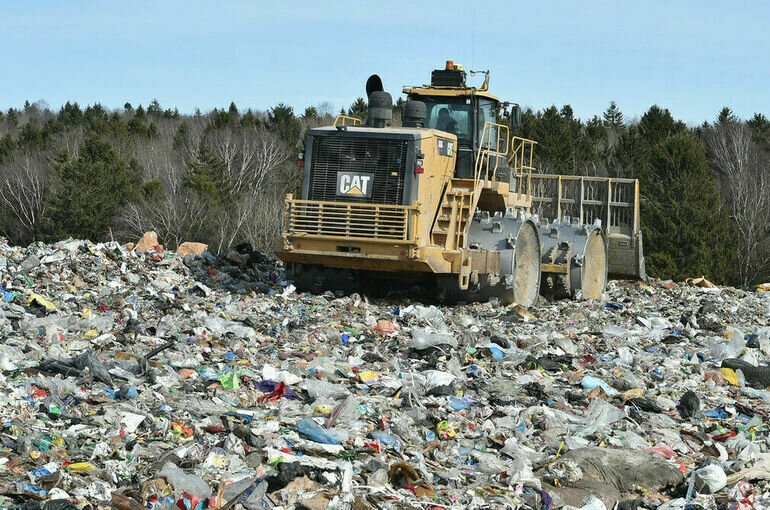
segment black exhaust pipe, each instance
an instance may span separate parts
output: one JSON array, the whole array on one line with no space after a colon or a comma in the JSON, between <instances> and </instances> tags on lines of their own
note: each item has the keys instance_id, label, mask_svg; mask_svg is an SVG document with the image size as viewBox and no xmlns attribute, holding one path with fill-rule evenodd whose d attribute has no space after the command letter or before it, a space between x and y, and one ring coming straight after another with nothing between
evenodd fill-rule
<instances>
[{"instance_id":1,"label":"black exhaust pipe","mask_svg":"<svg viewBox=\"0 0 770 510\"><path fill-rule=\"evenodd\" d=\"M364 126L380 128L386 127L387 122L392 120L392 96L384 90L381 78L375 74L369 77L366 84L366 90L368 98L368 115Z\"/></svg>"}]
</instances>

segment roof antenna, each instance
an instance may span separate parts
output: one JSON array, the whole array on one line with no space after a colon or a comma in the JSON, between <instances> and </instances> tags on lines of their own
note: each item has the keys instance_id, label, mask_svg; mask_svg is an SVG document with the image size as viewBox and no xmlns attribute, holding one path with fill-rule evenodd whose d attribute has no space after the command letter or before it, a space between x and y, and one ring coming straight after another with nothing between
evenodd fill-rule
<instances>
[{"instance_id":1,"label":"roof antenna","mask_svg":"<svg viewBox=\"0 0 770 510\"><path fill-rule=\"evenodd\" d=\"M475 43L475 8L474 6L472 13L472 45L471 64L471 68L475 67L474 66Z\"/></svg>"}]
</instances>

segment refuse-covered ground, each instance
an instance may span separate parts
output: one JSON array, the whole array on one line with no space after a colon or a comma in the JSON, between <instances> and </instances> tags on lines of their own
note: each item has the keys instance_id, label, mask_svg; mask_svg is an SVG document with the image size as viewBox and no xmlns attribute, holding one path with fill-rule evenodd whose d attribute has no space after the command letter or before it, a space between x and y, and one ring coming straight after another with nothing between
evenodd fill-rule
<instances>
[{"instance_id":1,"label":"refuse-covered ground","mask_svg":"<svg viewBox=\"0 0 770 510\"><path fill-rule=\"evenodd\" d=\"M768 433L770 369L761 367L770 353L770 292L708 287L708 282L610 282L601 302L561 301L526 309L481 303L449 307L416 301L409 289L392 298L297 294L274 263L244 245L217 259L197 244L180 249L187 257L164 251L151 236L135 248L73 240L19 249L0 242L2 411L0 494L2 508L70 510L113 506L118 509L289 508L323 509L460 508L717 508L744 509L770 507Z\"/></svg>"}]
</instances>

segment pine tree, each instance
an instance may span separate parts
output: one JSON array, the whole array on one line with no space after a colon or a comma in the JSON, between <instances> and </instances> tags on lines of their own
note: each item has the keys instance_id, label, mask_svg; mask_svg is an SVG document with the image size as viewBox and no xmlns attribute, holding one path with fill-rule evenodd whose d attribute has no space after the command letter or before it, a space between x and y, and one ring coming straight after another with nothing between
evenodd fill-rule
<instances>
[{"instance_id":1,"label":"pine tree","mask_svg":"<svg viewBox=\"0 0 770 510\"><path fill-rule=\"evenodd\" d=\"M300 140L301 130L301 126L298 119L294 115L293 107L282 104L279 104L269 110L267 117L267 125L268 129L278 135L288 146L292 148L296 147Z\"/></svg>"},{"instance_id":2,"label":"pine tree","mask_svg":"<svg viewBox=\"0 0 770 510\"><path fill-rule=\"evenodd\" d=\"M654 105L641 117L638 127L647 144L654 145L663 141L670 136L684 132L686 132L686 126L683 122L675 120L668 109Z\"/></svg>"},{"instance_id":3,"label":"pine tree","mask_svg":"<svg viewBox=\"0 0 770 510\"><path fill-rule=\"evenodd\" d=\"M34 151L42 149L44 145L43 133L36 125L31 122L27 122L22 128L18 137L18 142L21 146Z\"/></svg>"},{"instance_id":4,"label":"pine tree","mask_svg":"<svg viewBox=\"0 0 770 510\"><path fill-rule=\"evenodd\" d=\"M721 207L721 198L708 164L702 142L691 133L679 131L660 139L654 137L644 141L649 147L641 153L640 186L642 191L641 214L647 269L652 276L680 280L695 276L705 276L715 282L724 283L730 279L735 255L734 231L726 210ZM648 127L648 133L656 135L668 129L663 126L653 130Z\"/></svg>"},{"instance_id":5,"label":"pine tree","mask_svg":"<svg viewBox=\"0 0 770 510\"><path fill-rule=\"evenodd\" d=\"M214 152L209 146L204 146L200 151L195 161L191 162L189 171L185 174L185 186L196 193L201 199L217 207L224 207L235 197L230 196L226 175L226 165Z\"/></svg>"},{"instance_id":6,"label":"pine tree","mask_svg":"<svg viewBox=\"0 0 770 510\"><path fill-rule=\"evenodd\" d=\"M189 126L186 121L183 121L178 127L173 139L172 143L172 147L177 150L181 149L189 139Z\"/></svg>"},{"instance_id":7,"label":"pine tree","mask_svg":"<svg viewBox=\"0 0 770 510\"><path fill-rule=\"evenodd\" d=\"M261 126L261 121L259 117L258 118L250 108L240 119L240 125L244 127L248 127L257 128Z\"/></svg>"},{"instance_id":8,"label":"pine tree","mask_svg":"<svg viewBox=\"0 0 770 510\"><path fill-rule=\"evenodd\" d=\"M725 106L720 111L717 117L716 124L718 126L724 126L736 123L738 119L731 109Z\"/></svg>"},{"instance_id":9,"label":"pine tree","mask_svg":"<svg viewBox=\"0 0 770 510\"><path fill-rule=\"evenodd\" d=\"M17 148L17 144L11 134L7 133L0 139L0 165L10 160L13 156Z\"/></svg>"},{"instance_id":10,"label":"pine tree","mask_svg":"<svg viewBox=\"0 0 770 510\"><path fill-rule=\"evenodd\" d=\"M59 122L65 127L69 127L79 125L83 122L84 116L77 102L71 103L68 101L60 110L57 117Z\"/></svg>"},{"instance_id":11,"label":"pine tree","mask_svg":"<svg viewBox=\"0 0 770 510\"><path fill-rule=\"evenodd\" d=\"M607 109L603 114L604 123L608 127L616 129L624 127L623 113L617 105L615 101L611 101L610 105Z\"/></svg>"},{"instance_id":12,"label":"pine tree","mask_svg":"<svg viewBox=\"0 0 770 510\"><path fill-rule=\"evenodd\" d=\"M130 188L131 180L125 163L110 145L101 141L96 136L91 136L81 145L77 159L72 159L66 151L62 151L53 161L53 172L56 180L55 193L49 200L46 230L50 239L60 239L71 235L76 238L96 240L105 239L112 220Z\"/></svg>"},{"instance_id":13,"label":"pine tree","mask_svg":"<svg viewBox=\"0 0 770 510\"><path fill-rule=\"evenodd\" d=\"M747 125L752 129L752 138L758 146L769 152L770 152L770 120L764 115L760 113L755 113L753 117L747 121Z\"/></svg>"},{"instance_id":14,"label":"pine tree","mask_svg":"<svg viewBox=\"0 0 770 510\"><path fill-rule=\"evenodd\" d=\"M396 101L393 106L393 118L399 118L401 117L401 113L403 109L404 103L405 102L403 98L399 97Z\"/></svg>"},{"instance_id":15,"label":"pine tree","mask_svg":"<svg viewBox=\"0 0 770 510\"><path fill-rule=\"evenodd\" d=\"M317 109L313 106L307 106L302 116L303 120L314 120L319 118L319 115Z\"/></svg>"},{"instance_id":16,"label":"pine tree","mask_svg":"<svg viewBox=\"0 0 770 510\"><path fill-rule=\"evenodd\" d=\"M359 97L354 101L348 109L347 114L349 116L358 118L365 122L368 115L368 103L363 97Z\"/></svg>"},{"instance_id":17,"label":"pine tree","mask_svg":"<svg viewBox=\"0 0 770 510\"><path fill-rule=\"evenodd\" d=\"M18 111L13 108L9 108L7 112L6 119L8 125L15 128L18 124Z\"/></svg>"},{"instance_id":18,"label":"pine tree","mask_svg":"<svg viewBox=\"0 0 770 510\"><path fill-rule=\"evenodd\" d=\"M147 114L150 115L157 116L161 116L162 114L162 108L157 99L153 99L147 109Z\"/></svg>"}]
</instances>

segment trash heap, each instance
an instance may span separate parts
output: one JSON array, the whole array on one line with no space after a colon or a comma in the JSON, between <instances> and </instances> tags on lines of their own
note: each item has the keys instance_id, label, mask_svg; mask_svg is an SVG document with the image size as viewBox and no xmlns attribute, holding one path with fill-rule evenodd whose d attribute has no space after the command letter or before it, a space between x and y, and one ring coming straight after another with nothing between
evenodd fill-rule
<instances>
[{"instance_id":1,"label":"trash heap","mask_svg":"<svg viewBox=\"0 0 770 510\"><path fill-rule=\"evenodd\" d=\"M411 288L389 298L298 294L276 264L245 244L216 258L202 245L187 243L176 253L165 251L150 233L135 246L72 240L19 248L0 243L2 427L0 459L0 504L4 508L71 510L111 506L120 510L233 508L376 509L561 508L726 508L742 510L769 507L770 455L768 440L770 329L770 292L713 287L704 278L685 282L610 282L602 301L560 301L526 309L483 303L446 307L415 298Z\"/></svg>"}]
</instances>

